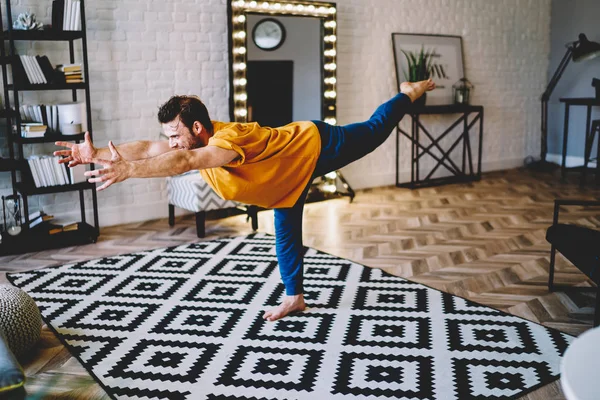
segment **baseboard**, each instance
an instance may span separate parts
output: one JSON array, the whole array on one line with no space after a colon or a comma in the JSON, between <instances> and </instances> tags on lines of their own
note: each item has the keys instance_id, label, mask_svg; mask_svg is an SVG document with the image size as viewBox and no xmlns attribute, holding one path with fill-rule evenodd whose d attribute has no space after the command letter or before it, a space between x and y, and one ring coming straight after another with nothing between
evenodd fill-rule
<instances>
[{"instance_id":1,"label":"baseboard","mask_svg":"<svg viewBox=\"0 0 600 400\"><path fill-rule=\"evenodd\" d=\"M583 166L584 162L584 157L580 156L571 156L567 155L565 162L567 168L577 167L579 166ZM562 164L562 154L546 154L546 160L560 165ZM596 168L596 162L589 162L588 165L589 168Z\"/></svg>"},{"instance_id":2,"label":"baseboard","mask_svg":"<svg viewBox=\"0 0 600 400\"><path fill-rule=\"evenodd\" d=\"M354 175L354 174L345 173L342 168L342 172L345 178L354 190L378 187L395 185L396 176L395 172L383 173L363 173ZM487 172L517 168L523 166L523 158L513 159L484 162L482 164L482 172ZM399 179L401 183L410 181L410 171L401 171ZM421 171L419 176L425 176L428 171Z\"/></svg>"}]
</instances>

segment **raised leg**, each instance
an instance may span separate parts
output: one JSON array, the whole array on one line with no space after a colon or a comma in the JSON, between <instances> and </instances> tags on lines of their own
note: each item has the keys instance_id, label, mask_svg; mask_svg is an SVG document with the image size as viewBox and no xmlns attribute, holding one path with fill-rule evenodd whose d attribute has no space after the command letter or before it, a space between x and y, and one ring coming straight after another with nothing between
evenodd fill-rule
<instances>
[{"instance_id":1,"label":"raised leg","mask_svg":"<svg viewBox=\"0 0 600 400\"><path fill-rule=\"evenodd\" d=\"M201 212L196 212L195 217L196 215L196 228L197 236L202 239L205 235L205 221L206 213L203 211L199 211Z\"/></svg>"},{"instance_id":2,"label":"raised leg","mask_svg":"<svg viewBox=\"0 0 600 400\"><path fill-rule=\"evenodd\" d=\"M410 83L404 82L401 86L401 93L379 106L368 120L343 126L333 126L320 121L315 121L321 135L322 143L321 153L315 171L315 176L321 176L341 168L367 155L384 143L406 113L410 111L412 102L422 95L425 91L435 89L435 84L431 81L421 81L423 82Z\"/></svg>"},{"instance_id":3,"label":"raised leg","mask_svg":"<svg viewBox=\"0 0 600 400\"><path fill-rule=\"evenodd\" d=\"M169 226L173 227L174 225L174 217L175 219L174 212L174 205L170 204L168 206L168 220Z\"/></svg>"}]
</instances>

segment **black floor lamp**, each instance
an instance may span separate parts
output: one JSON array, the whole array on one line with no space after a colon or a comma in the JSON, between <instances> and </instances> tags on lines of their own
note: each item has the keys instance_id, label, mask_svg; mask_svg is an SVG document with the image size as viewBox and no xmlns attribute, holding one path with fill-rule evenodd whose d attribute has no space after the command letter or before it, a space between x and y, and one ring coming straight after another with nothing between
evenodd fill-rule
<instances>
[{"instance_id":1,"label":"black floor lamp","mask_svg":"<svg viewBox=\"0 0 600 400\"><path fill-rule=\"evenodd\" d=\"M541 156L539 161L529 164L529 167L536 170L545 172L554 170L559 165L546 161L548 132L547 130L548 108L548 102L552 92L560 79L571 59L575 62L587 60L600 56L600 43L589 41L584 34L579 34L579 40L566 44L567 50L558 67L551 79L541 98Z\"/></svg>"}]
</instances>

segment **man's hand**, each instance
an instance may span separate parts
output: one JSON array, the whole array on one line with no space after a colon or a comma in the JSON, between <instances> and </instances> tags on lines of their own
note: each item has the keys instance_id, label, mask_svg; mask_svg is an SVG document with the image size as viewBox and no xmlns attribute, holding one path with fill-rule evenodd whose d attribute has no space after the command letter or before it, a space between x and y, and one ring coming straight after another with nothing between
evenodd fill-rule
<instances>
[{"instance_id":1,"label":"man's hand","mask_svg":"<svg viewBox=\"0 0 600 400\"><path fill-rule=\"evenodd\" d=\"M98 152L91 140L89 132L86 132L84 136L84 142L80 144L59 141L54 144L58 146L67 147L67 150L60 150L53 153L56 156L60 156L64 157L58 163L69 163L68 166L73 167L80 164L84 164L86 159L92 159L96 157Z\"/></svg>"},{"instance_id":2,"label":"man's hand","mask_svg":"<svg viewBox=\"0 0 600 400\"><path fill-rule=\"evenodd\" d=\"M106 182L95 190L101 191L116 183L121 182L131 177L132 166L130 162L122 158L116 148L110 140L108 146L108 147L112 155L111 160L106 160L95 158L87 158L83 159L82 163L92 163L101 165L105 168L86 172L84 174L89 177L95 176L95 178L88 179L88 182L93 183Z\"/></svg>"}]
</instances>

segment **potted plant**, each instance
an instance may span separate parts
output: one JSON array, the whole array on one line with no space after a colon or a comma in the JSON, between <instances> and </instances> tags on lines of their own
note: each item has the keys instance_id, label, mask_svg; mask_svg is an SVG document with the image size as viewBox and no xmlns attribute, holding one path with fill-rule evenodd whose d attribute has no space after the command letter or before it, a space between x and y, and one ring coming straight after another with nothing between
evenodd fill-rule
<instances>
[{"instance_id":1,"label":"potted plant","mask_svg":"<svg viewBox=\"0 0 600 400\"><path fill-rule=\"evenodd\" d=\"M407 51L401 50L407 59L408 71L403 68L405 79L409 82L415 82L429 79L431 75L432 61L435 50L429 50L425 51L424 47L422 46L421 50L417 52ZM426 100L426 92L414 103L417 105L424 105Z\"/></svg>"}]
</instances>

